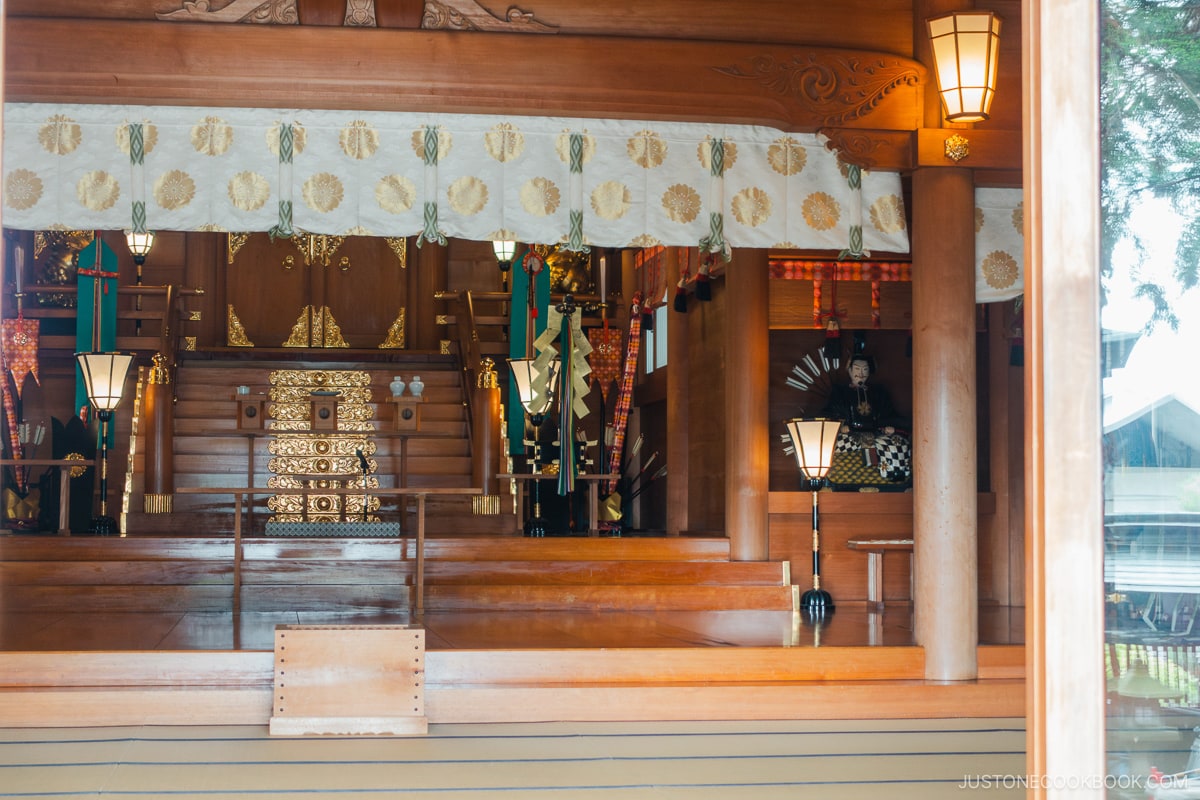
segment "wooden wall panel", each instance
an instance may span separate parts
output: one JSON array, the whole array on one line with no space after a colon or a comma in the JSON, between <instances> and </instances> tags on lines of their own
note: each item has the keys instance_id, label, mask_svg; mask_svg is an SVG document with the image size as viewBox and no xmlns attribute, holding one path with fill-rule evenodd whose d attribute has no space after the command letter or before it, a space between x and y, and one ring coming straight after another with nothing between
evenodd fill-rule
<instances>
[{"instance_id":1,"label":"wooden wall panel","mask_svg":"<svg viewBox=\"0 0 1200 800\"><path fill-rule=\"evenodd\" d=\"M770 296L770 326L772 330L795 329L813 329L814 293L813 280L776 279L771 281ZM838 281L836 290L837 308L841 316L841 326L845 329L872 329L871 302L871 283L864 281ZM912 326L911 303L911 282L881 282L880 287L880 328L890 330L909 330ZM832 306L834 294L833 282L824 280L822 290L822 309L827 312Z\"/></svg>"},{"instance_id":2,"label":"wooden wall panel","mask_svg":"<svg viewBox=\"0 0 1200 800\"><path fill-rule=\"evenodd\" d=\"M687 330L690 343L688 384L689 408L689 526L692 531L723 531L725 508L725 426L734 423L726 418L724 382L725 359L724 328L729 322L729 312L724 301L726 287L724 280L713 282L713 301L703 302L690 299Z\"/></svg>"},{"instance_id":3,"label":"wooden wall panel","mask_svg":"<svg viewBox=\"0 0 1200 800\"><path fill-rule=\"evenodd\" d=\"M535 47L527 35L255 25L179 25L137 21L40 19L10 18L6 67L6 98L11 102L122 103L514 114L546 114L605 118L687 120L767 125L786 130L814 130L828 126L911 131L920 127L926 69L904 57L818 47L611 37L538 36ZM836 91L793 79L797 63L806 66L814 59L834 77ZM125 49L137 41L137 58L116 62L110 55ZM62 42L72 42L72 58L62 58ZM869 61L872 74L848 74L850 69L865 70ZM498 53L504 53L504 68L497 68Z\"/></svg>"}]
</instances>

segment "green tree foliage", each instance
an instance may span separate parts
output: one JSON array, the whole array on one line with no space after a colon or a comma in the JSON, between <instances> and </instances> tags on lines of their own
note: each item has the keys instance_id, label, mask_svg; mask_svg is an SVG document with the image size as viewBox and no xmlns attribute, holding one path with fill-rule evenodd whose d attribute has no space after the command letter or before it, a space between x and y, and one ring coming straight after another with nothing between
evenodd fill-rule
<instances>
[{"instance_id":1,"label":"green tree foliage","mask_svg":"<svg viewBox=\"0 0 1200 800\"><path fill-rule=\"evenodd\" d=\"M1113 251L1120 240L1129 239L1145 260L1147 242L1127 224L1134 207L1150 197L1167 199L1184 221L1173 270L1179 289L1150 282L1141 282L1138 294L1153 301L1155 310L1152 322L1178 323L1169 304L1176 291L1192 288L1200 281L1200 0L1104 0L1101 39L1102 245L1103 273L1111 275Z\"/></svg>"}]
</instances>

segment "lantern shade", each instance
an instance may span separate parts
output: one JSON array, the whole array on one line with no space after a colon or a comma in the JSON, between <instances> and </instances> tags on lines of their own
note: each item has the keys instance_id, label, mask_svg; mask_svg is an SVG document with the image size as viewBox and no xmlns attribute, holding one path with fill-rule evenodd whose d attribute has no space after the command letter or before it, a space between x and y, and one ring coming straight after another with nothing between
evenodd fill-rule
<instances>
[{"instance_id":1,"label":"lantern shade","mask_svg":"<svg viewBox=\"0 0 1200 800\"><path fill-rule=\"evenodd\" d=\"M555 381L560 363L558 359L551 360L544 380L533 358L509 359L509 363L522 406L531 417L540 417L549 410L553 402Z\"/></svg>"},{"instance_id":2,"label":"lantern shade","mask_svg":"<svg viewBox=\"0 0 1200 800\"><path fill-rule=\"evenodd\" d=\"M109 352L78 353L76 358L82 372L89 400L98 411L109 412L115 409L121 401L127 374L134 358L132 354Z\"/></svg>"},{"instance_id":3,"label":"lantern shade","mask_svg":"<svg viewBox=\"0 0 1200 800\"><path fill-rule=\"evenodd\" d=\"M143 232L126 231L125 234L127 244L130 251L133 256L144 259L150 252L154 244L155 234L149 231Z\"/></svg>"},{"instance_id":4,"label":"lantern shade","mask_svg":"<svg viewBox=\"0 0 1200 800\"><path fill-rule=\"evenodd\" d=\"M953 122L975 122L988 120L996 85L999 37L1001 20L991 12L959 12L928 20L927 22L938 85L946 120Z\"/></svg>"},{"instance_id":5,"label":"lantern shade","mask_svg":"<svg viewBox=\"0 0 1200 800\"><path fill-rule=\"evenodd\" d=\"M799 418L790 420L786 423L789 436L792 442L798 466L809 481L820 481L826 477L831 467L835 443L842 421L830 419L804 419Z\"/></svg>"},{"instance_id":6,"label":"lantern shade","mask_svg":"<svg viewBox=\"0 0 1200 800\"><path fill-rule=\"evenodd\" d=\"M497 240L492 242L494 253L497 260L501 262L511 262L515 252L516 242L511 240Z\"/></svg>"}]
</instances>

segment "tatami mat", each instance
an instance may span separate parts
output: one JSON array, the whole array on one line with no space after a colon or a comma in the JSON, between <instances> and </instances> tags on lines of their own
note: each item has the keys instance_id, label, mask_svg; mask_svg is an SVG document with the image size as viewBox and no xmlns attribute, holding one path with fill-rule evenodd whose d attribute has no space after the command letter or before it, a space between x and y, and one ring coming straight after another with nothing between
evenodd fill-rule
<instances>
[{"instance_id":1,"label":"tatami mat","mask_svg":"<svg viewBox=\"0 0 1200 800\"><path fill-rule=\"evenodd\" d=\"M530 797L581 800L657 798L697 800L831 798L904 800L962 798L964 782L984 776L1021 776L1025 770L1025 729L1021 719L701 723L570 723L491 725L433 725L428 736L409 738L271 738L264 727L168 727L0 730L0 798L156 798L222 800L238 798L395 798L453 800ZM1016 797L1024 789L989 788L989 796Z\"/></svg>"}]
</instances>

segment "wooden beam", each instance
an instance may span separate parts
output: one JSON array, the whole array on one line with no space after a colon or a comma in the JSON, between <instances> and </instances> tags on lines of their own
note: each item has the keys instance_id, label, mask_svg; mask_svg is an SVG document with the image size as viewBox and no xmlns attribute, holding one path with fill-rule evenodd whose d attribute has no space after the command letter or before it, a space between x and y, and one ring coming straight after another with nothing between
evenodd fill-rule
<instances>
[{"instance_id":1,"label":"wooden beam","mask_svg":"<svg viewBox=\"0 0 1200 800\"><path fill-rule=\"evenodd\" d=\"M873 52L815 47L557 35L533 38L516 34L252 25L177 25L137 21L10 18L6 66L7 98L10 102L163 104L546 115L721 122L765 125L798 132L835 127L910 130L919 126L926 69L911 59ZM136 42L136 56L119 60L112 55L128 50ZM62 58L62 46L69 41L73 57Z\"/></svg>"},{"instance_id":2,"label":"wooden beam","mask_svg":"<svg viewBox=\"0 0 1200 800\"><path fill-rule=\"evenodd\" d=\"M923 128L917 131L917 167L966 167L975 169L1019 170L1022 162L1021 131L983 129ZM957 163L946 155L946 139L955 135L961 136L968 141L969 154Z\"/></svg>"}]
</instances>

